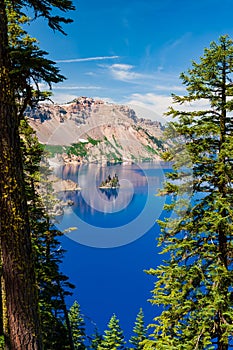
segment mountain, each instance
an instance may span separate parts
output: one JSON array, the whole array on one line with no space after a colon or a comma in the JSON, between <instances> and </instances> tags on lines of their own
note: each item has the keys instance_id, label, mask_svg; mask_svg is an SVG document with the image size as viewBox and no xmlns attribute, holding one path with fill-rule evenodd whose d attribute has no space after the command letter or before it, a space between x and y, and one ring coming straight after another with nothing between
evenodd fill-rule
<instances>
[{"instance_id":1,"label":"mountain","mask_svg":"<svg viewBox=\"0 0 233 350\"><path fill-rule=\"evenodd\" d=\"M62 105L54 104L41 104L35 108L28 107L25 113L29 120L30 124L36 132L40 142L45 145L52 155L58 154L57 157L66 163L73 162L113 162L123 161L132 162L136 160L140 161L159 160L161 151L167 146L162 142L163 128L160 122L142 118L138 118L134 110L126 106L109 103L103 101L85 97L80 97L70 102Z\"/></svg>"}]
</instances>

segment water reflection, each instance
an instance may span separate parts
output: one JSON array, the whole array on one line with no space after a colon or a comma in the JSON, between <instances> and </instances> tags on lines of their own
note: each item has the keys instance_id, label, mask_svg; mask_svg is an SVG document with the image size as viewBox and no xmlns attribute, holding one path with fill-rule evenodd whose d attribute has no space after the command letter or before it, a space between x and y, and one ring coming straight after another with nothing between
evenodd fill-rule
<instances>
[{"instance_id":1,"label":"water reflection","mask_svg":"<svg viewBox=\"0 0 233 350\"><path fill-rule=\"evenodd\" d=\"M76 206L80 207L80 212L85 212L94 215L95 211L106 213L115 213L124 210L129 206L135 195L146 195L148 191L148 181L145 170L136 165L124 165L104 166L96 164L89 165L81 165L77 166L67 165L56 169L55 171L57 176L65 180L70 179L75 182L78 183L81 188L81 193L75 194L71 194L67 192L62 194L62 200L73 200ZM108 189L99 188L100 185L108 176L113 177L117 174L120 184L120 188ZM160 185L160 179L155 177L153 180L157 182L156 187Z\"/></svg>"},{"instance_id":2,"label":"water reflection","mask_svg":"<svg viewBox=\"0 0 233 350\"><path fill-rule=\"evenodd\" d=\"M121 165L123 164L111 165L111 166L96 164L71 165L69 164L59 167L54 170L57 176L63 179L70 179L76 182L82 180L82 188L86 188L89 183L88 179L92 179L97 187L101 184L100 183L108 177L108 175L113 176L117 174L120 180L127 180L132 183L135 188L145 187L149 178L153 178L153 182L156 188L161 182L161 175L164 179L164 173L167 169L171 169L171 163L159 162L157 163L151 163L131 164Z\"/></svg>"},{"instance_id":3,"label":"water reflection","mask_svg":"<svg viewBox=\"0 0 233 350\"><path fill-rule=\"evenodd\" d=\"M128 222L136 217L142 210L146 200L138 200L132 212L130 206L137 198L147 198L148 194L148 183L150 183L150 192L153 191L152 195L156 194L157 189L161 187L161 183L164 179L164 170L166 170L166 165L163 163L143 163L139 165L135 164L104 166L99 164L81 165L67 165L54 169L55 175L64 180L69 179L79 184L81 191L68 191L59 193L59 199L66 201L74 201L72 209L82 220L96 224L105 227L111 224L114 220L113 214L120 212L124 213ZM117 174L120 184L120 188L99 188L101 182L105 180L108 176L113 177ZM98 222L97 212L105 214L103 215L100 223ZM123 214L119 221L125 216Z\"/></svg>"},{"instance_id":4,"label":"water reflection","mask_svg":"<svg viewBox=\"0 0 233 350\"><path fill-rule=\"evenodd\" d=\"M89 246L102 248L119 246L131 242L140 237L152 227L162 211L164 199L155 196L165 179L165 172L169 169L158 164L153 164L130 165L101 166L96 164L87 166L88 165L74 166L69 165L55 169L56 176L65 180L69 179L79 184L82 190L74 192L68 191L59 194L64 201L70 200L74 202L73 206L66 209L58 229L64 230L68 227L77 227L78 229L68 234L70 239ZM116 173L120 183L120 187L115 189L100 189L99 187L102 181L106 179L109 173L111 177Z\"/></svg>"},{"instance_id":5,"label":"water reflection","mask_svg":"<svg viewBox=\"0 0 233 350\"><path fill-rule=\"evenodd\" d=\"M104 194L105 198L106 198L110 201L116 199L118 195L119 191L119 189L113 188L103 189L105 188L101 188L99 189L102 194Z\"/></svg>"}]
</instances>

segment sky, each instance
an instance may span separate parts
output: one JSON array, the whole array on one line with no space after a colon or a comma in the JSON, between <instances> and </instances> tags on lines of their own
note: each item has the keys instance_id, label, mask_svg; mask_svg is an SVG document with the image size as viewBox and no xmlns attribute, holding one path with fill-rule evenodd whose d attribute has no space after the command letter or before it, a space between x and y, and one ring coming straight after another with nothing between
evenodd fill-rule
<instances>
[{"instance_id":1,"label":"sky","mask_svg":"<svg viewBox=\"0 0 233 350\"><path fill-rule=\"evenodd\" d=\"M67 79L63 82L53 87L54 101L58 103L68 102L79 96L84 96L104 99L110 102L125 104L138 108L138 113L156 119L163 116L171 102L171 93L184 94L185 90L179 78L180 73L191 67L192 60L198 61L205 47L208 47L211 41L217 41L220 35L228 34L233 39L233 0L223 0L170 0L74 0L76 10L69 13L74 23L64 26L67 36L54 32L48 28L44 20L33 21L28 30L34 36L39 40L40 47L50 53L49 58L55 61L61 72Z\"/></svg>"}]
</instances>

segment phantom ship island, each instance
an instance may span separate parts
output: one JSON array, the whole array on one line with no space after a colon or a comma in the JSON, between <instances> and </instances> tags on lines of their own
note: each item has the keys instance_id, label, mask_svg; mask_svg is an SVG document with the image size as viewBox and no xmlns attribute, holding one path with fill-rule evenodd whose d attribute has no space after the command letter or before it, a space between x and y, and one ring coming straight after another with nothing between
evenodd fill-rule
<instances>
[{"instance_id":1,"label":"phantom ship island","mask_svg":"<svg viewBox=\"0 0 233 350\"><path fill-rule=\"evenodd\" d=\"M112 177L109 175L105 181L102 181L99 187L101 189L116 189L120 187L119 179L118 178L117 174L116 174Z\"/></svg>"}]
</instances>

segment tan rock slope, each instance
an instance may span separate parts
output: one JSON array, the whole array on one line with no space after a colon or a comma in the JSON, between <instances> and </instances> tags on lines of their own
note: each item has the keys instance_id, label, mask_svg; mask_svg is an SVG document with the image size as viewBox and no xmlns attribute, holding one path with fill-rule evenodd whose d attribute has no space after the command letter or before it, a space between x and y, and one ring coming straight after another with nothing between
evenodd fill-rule
<instances>
[{"instance_id":1,"label":"tan rock slope","mask_svg":"<svg viewBox=\"0 0 233 350\"><path fill-rule=\"evenodd\" d=\"M85 97L80 97L69 103L61 105L53 104L42 104L38 107L34 109L27 108L26 115L29 119L31 126L35 129L40 142L47 145L47 147L53 154L60 153L60 159L66 162L116 162L120 161L127 162L153 160L159 160L161 152L166 146L162 141L163 127L160 122L145 119L137 117L133 109L126 106L107 103L103 101Z\"/></svg>"}]
</instances>

